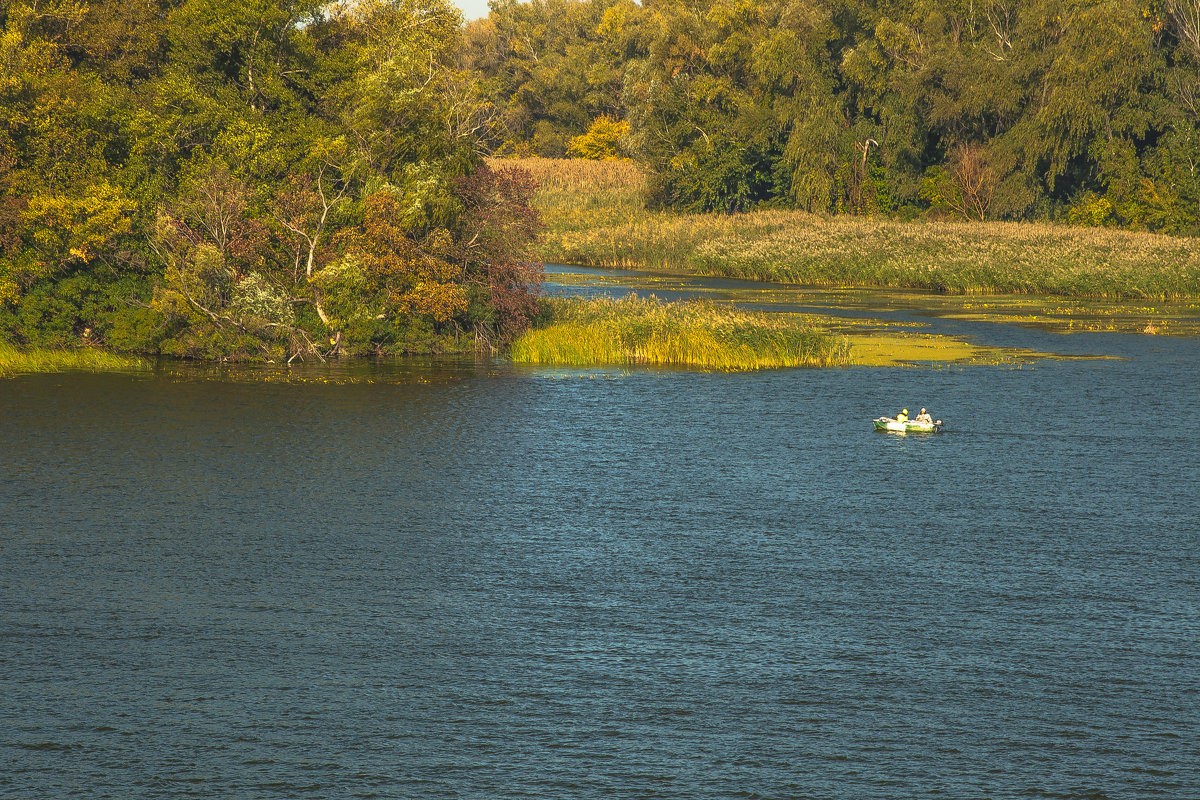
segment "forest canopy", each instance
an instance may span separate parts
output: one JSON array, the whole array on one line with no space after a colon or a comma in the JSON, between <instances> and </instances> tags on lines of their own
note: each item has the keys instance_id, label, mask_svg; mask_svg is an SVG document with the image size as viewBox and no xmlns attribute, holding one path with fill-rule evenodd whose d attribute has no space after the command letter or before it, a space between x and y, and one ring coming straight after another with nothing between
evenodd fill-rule
<instances>
[{"instance_id":1,"label":"forest canopy","mask_svg":"<svg viewBox=\"0 0 1200 800\"><path fill-rule=\"evenodd\" d=\"M644 164L651 177L651 202L683 210L736 211L766 204L823 212L993 219L1041 219L1194 235L1200 227L1200 7L1196 0L705 0L531 0L493 0L489 17L467 25L460 65L483 75L500 124L489 129L489 145L498 153L556 156L586 154L592 138L618 121L628 127L611 150Z\"/></svg>"},{"instance_id":2,"label":"forest canopy","mask_svg":"<svg viewBox=\"0 0 1200 800\"><path fill-rule=\"evenodd\" d=\"M535 187L527 173L485 156L620 158L635 160L648 175L647 204L682 211L735 212L763 206L912 219L1045 220L1186 235L1200 234L1200 0L610 0L493 0L489 17L466 24L447 0L0 0L0 339L21 346L103 345L112 349L204 358L304 358L329 354L484 349L502 346L530 325L542 274L527 255L541 225L530 204Z\"/></svg>"},{"instance_id":3,"label":"forest canopy","mask_svg":"<svg viewBox=\"0 0 1200 800\"><path fill-rule=\"evenodd\" d=\"M479 132L490 110L475 78L457 65L462 19L448 0L358 0L342 3L275 0L0 0L0 338L24 345L103 344L115 349L209 358L288 358L342 352L466 349L499 345L528 326L542 272L524 256L539 223L528 202L534 186L518 171L493 171L483 163Z\"/></svg>"}]
</instances>

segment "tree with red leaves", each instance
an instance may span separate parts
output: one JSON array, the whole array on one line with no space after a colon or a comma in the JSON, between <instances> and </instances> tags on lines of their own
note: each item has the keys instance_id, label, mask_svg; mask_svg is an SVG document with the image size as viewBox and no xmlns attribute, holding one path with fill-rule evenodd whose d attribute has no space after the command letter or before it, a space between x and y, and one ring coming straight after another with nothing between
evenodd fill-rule
<instances>
[{"instance_id":1,"label":"tree with red leaves","mask_svg":"<svg viewBox=\"0 0 1200 800\"><path fill-rule=\"evenodd\" d=\"M496 318L497 345L507 343L529 328L536 309L536 301L544 277L541 263L528 258L530 247L544 227L539 215L530 203L537 184L527 171L515 168L494 170L484 164L473 173L455 181L455 190L463 209L458 221L457 238L462 259L469 273L486 287Z\"/></svg>"}]
</instances>

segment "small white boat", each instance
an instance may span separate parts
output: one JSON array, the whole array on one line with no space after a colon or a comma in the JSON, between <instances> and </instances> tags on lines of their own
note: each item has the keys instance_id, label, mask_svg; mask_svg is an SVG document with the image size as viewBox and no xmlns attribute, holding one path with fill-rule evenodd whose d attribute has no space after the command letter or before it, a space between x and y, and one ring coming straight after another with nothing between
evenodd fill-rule
<instances>
[{"instance_id":1,"label":"small white boat","mask_svg":"<svg viewBox=\"0 0 1200 800\"><path fill-rule=\"evenodd\" d=\"M932 433L937 432L945 425L941 419L931 422L920 422L913 420L901 422L889 417L881 417L873 420L875 431L906 433Z\"/></svg>"}]
</instances>

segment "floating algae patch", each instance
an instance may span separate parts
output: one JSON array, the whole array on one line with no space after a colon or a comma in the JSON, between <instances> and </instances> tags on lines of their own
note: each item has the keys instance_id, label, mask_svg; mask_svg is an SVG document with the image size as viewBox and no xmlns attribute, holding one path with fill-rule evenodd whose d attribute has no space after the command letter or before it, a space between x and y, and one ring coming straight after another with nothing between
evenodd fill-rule
<instances>
[{"instance_id":1,"label":"floating algae patch","mask_svg":"<svg viewBox=\"0 0 1200 800\"><path fill-rule=\"evenodd\" d=\"M1023 349L994 347L976 344L953 337L924 334L875 331L849 334L851 364L857 366L909 366L943 364L979 364L1016 366L1042 359L1061 357L1053 354Z\"/></svg>"},{"instance_id":2,"label":"floating algae patch","mask_svg":"<svg viewBox=\"0 0 1200 800\"><path fill-rule=\"evenodd\" d=\"M1200 303L1191 301L1127 302L1086 301L1050 298L1005 297L959 298L958 304L948 304L934 313L945 318L1019 325L1062 334L1077 332L1108 332L1179 336L1200 336Z\"/></svg>"}]
</instances>

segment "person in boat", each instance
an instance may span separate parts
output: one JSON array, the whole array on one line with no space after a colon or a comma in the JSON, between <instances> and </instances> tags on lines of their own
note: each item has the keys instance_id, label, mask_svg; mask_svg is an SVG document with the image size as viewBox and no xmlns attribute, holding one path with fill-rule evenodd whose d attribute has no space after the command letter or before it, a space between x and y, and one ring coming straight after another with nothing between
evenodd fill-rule
<instances>
[{"instance_id":1,"label":"person in boat","mask_svg":"<svg viewBox=\"0 0 1200 800\"><path fill-rule=\"evenodd\" d=\"M900 423L906 423L908 420L908 412L905 407L896 417L896 421Z\"/></svg>"},{"instance_id":2,"label":"person in boat","mask_svg":"<svg viewBox=\"0 0 1200 800\"><path fill-rule=\"evenodd\" d=\"M920 412L915 419L916 422L933 424L933 420L931 416L925 408L921 408Z\"/></svg>"}]
</instances>

